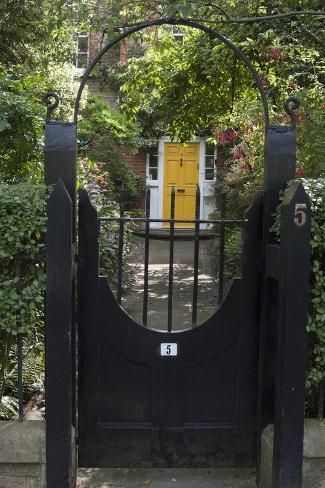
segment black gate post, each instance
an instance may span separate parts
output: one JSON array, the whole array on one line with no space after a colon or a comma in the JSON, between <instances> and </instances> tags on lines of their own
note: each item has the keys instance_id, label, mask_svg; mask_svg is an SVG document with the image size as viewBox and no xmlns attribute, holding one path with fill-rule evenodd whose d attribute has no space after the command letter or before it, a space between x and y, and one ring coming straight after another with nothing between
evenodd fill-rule
<instances>
[{"instance_id":1,"label":"black gate post","mask_svg":"<svg viewBox=\"0 0 325 488\"><path fill-rule=\"evenodd\" d=\"M46 240L46 331L45 337L46 357L45 376L46 398L46 466L47 488L71 488L75 486L75 458L73 416L73 351L71 346L73 326L73 302L72 298L74 273L73 232L73 216L71 199L62 180L58 181L48 201L47 213L48 217Z\"/></svg>"},{"instance_id":2,"label":"black gate post","mask_svg":"<svg viewBox=\"0 0 325 488\"><path fill-rule=\"evenodd\" d=\"M276 337L277 331L274 325L277 321L278 307L278 283L267 275L266 269L275 267L277 263L272 262L267 246L275 240L269 231L274 221L274 214L279 201L279 192L285 188L288 181L294 178L296 162L296 129L291 126L271 126L266 129L265 140L264 205L264 253L262 271L264 276L262 286L261 313L260 344L259 362L258 413L257 440L257 480L259 484L260 476L261 444L261 435L266 426L274 422L274 415L275 407L274 403L275 393L274 377L276 348Z\"/></svg>"},{"instance_id":3,"label":"black gate post","mask_svg":"<svg viewBox=\"0 0 325 488\"><path fill-rule=\"evenodd\" d=\"M272 488L300 488L302 481L303 444L304 424L305 378L306 346L306 329L308 310L310 259L310 225L311 217L309 200L303 188L302 184L297 182L286 190L281 209L280 251L279 258L280 263L279 290L279 318L278 329L276 379L275 388L276 392L272 484Z\"/></svg>"},{"instance_id":4,"label":"black gate post","mask_svg":"<svg viewBox=\"0 0 325 488\"><path fill-rule=\"evenodd\" d=\"M74 206L76 199L76 169L77 147L77 126L73 123L69 123L53 121L47 121L45 129L45 146L44 150L45 160L45 181L46 185L55 184L60 177L67 189Z\"/></svg>"},{"instance_id":5,"label":"black gate post","mask_svg":"<svg viewBox=\"0 0 325 488\"><path fill-rule=\"evenodd\" d=\"M46 317L46 402L47 416L46 420L47 436L47 481L48 487L60 486L69 487L75 486L76 468L76 396L76 377L77 363L76 347L77 341L76 318L75 254L76 242L76 191L77 127L75 123L51 121L51 112L59 105L59 98L57 94L50 92L43 98L48 107L45 131L45 184L56 186L48 205L47 252L46 256L47 268ZM57 382L61 382L62 402L58 392L60 386ZM61 290L57 283L61 280L64 285ZM60 322L55 319L61 314L63 318ZM62 430L59 425L58 419L62 420ZM62 246L62 256L58 250Z\"/></svg>"}]
</instances>

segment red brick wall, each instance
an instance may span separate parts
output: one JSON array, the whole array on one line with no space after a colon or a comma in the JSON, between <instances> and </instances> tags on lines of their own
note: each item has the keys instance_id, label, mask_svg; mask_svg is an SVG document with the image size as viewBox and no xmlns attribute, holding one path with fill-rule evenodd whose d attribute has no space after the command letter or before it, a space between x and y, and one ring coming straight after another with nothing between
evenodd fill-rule
<instances>
[{"instance_id":1,"label":"red brick wall","mask_svg":"<svg viewBox=\"0 0 325 488\"><path fill-rule=\"evenodd\" d=\"M101 44L102 34L100 33L96 33L92 31L89 36L89 63L91 63L100 50L101 48Z\"/></svg>"},{"instance_id":2,"label":"red brick wall","mask_svg":"<svg viewBox=\"0 0 325 488\"><path fill-rule=\"evenodd\" d=\"M225 152L223 146L219 145L217 148L217 155L216 164L217 174L221 169L221 171L225 169L225 165L224 165L226 158Z\"/></svg>"},{"instance_id":3,"label":"red brick wall","mask_svg":"<svg viewBox=\"0 0 325 488\"><path fill-rule=\"evenodd\" d=\"M142 188L144 188L146 184L146 158L147 156L145 151L144 150L140 150L137 154L133 155L125 154L124 155L125 160L127 161L129 165L140 177L140 184Z\"/></svg>"},{"instance_id":4,"label":"red brick wall","mask_svg":"<svg viewBox=\"0 0 325 488\"><path fill-rule=\"evenodd\" d=\"M123 156L130 166L136 173L140 178L140 188L144 189L146 185L146 161L147 155L144 150L140 150L137 154L133 155L128 154L124 154ZM144 191L143 196L140 200L139 205L140 208L144 209L145 204Z\"/></svg>"}]
</instances>

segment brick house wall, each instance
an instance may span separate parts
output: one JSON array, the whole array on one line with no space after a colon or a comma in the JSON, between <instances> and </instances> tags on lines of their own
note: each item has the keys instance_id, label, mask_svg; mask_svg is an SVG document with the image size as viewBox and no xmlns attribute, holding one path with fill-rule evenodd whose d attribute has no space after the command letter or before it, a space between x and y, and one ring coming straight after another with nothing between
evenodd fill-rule
<instances>
[{"instance_id":1,"label":"brick house wall","mask_svg":"<svg viewBox=\"0 0 325 488\"><path fill-rule=\"evenodd\" d=\"M138 153L133 155L127 154L123 155L124 159L128 162L129 166L139 175L140 179L140 186L145 189L146 183L146 163L147 155L145 151L146 150L140 149Z\"/></svg>"}]
</instances>

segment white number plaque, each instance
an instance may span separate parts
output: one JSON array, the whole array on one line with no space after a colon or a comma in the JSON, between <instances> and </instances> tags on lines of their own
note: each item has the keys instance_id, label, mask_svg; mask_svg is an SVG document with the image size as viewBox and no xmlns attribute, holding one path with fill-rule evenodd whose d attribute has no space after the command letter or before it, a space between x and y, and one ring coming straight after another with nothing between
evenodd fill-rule
<instances>
[{"instance_id":1,"label":"white number plaque","mask_svg":"<svg viewBox=\"0 0 325 488\"><path fill-rule=\"evenodd\" d=\"M178 344L176 343L161 343L160 348L160 355L163 356L177 356L178 354Z\"/></svg>"}]
</instances>

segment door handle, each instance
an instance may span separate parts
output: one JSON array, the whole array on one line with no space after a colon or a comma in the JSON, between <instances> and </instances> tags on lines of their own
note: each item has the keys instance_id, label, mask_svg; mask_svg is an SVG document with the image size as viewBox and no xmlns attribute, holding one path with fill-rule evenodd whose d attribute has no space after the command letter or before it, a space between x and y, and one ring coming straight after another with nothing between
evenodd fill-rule
<instances>
[{"instance_id":1,"label":"door handle","mask_svg":"<svg viewBox=\"0 0 325 488\"><path fill-rule=\"evenodd\" d=\"M178 187L177 192L185 192L185 189L183 188L179 188Z\"/></svg>"}]
</instances>

